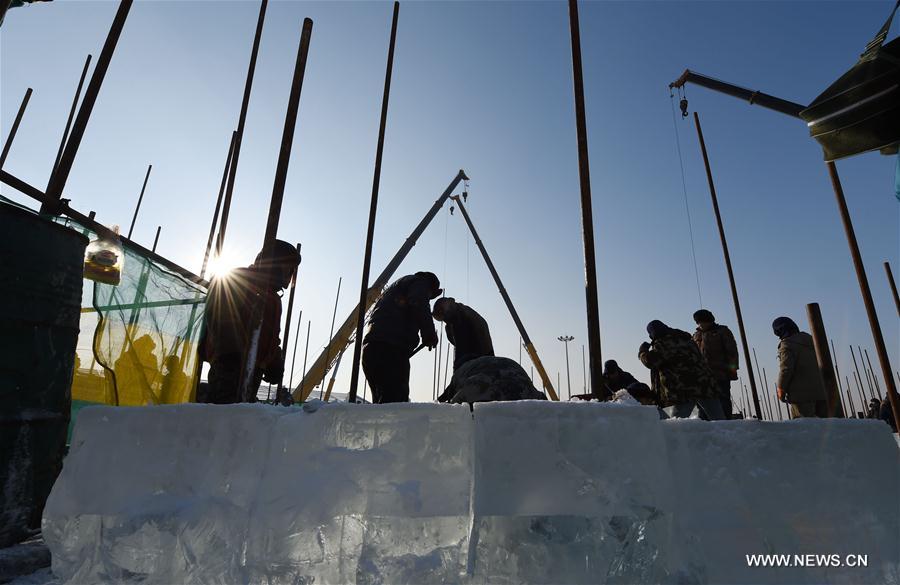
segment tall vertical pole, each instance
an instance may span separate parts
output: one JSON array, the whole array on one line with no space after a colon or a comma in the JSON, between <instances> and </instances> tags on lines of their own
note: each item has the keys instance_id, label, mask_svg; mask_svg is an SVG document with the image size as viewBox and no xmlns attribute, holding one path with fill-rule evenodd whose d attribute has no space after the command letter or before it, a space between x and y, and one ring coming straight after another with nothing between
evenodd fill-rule
<instances>
[{"instance_id":1,"label":"tall vertical pole","mask_svg":"<svg viewBox=\"0 0 900 585\"><path fill-rule=\"evenodd\" d=\"M766 371L764 367L762 369L763 382L764 382L763 386L764 402L766 407L767 407L770 420L774 420L772 415L771 404L768 398L768 387Z\"/></svg>"},{"instance_id":2,"label":"tall vertical pole","mask_svg":"<svg viewBox=\"0 0 900 585\"><path fill-rule=\"evenodd\" d=\"M759 375L760 369L758 360L755 348L752 348L752 352L755 364L756 364L756 373L755 375ZM758 401L756 395L751 393L751 397L753 401L754 406L757 411L757 416L761 421L760 413L758 405ZM752 390L756 382L755 377L752 368L748 368L751 387ZM747 359L748 366L751 360ZM743 342L743 336L742 339Z\"/></svg>"},{"instance_id":3,"label":"tall vertical pole","mask_svg":"<svg viewBox=\"0 0 900 585\"><path fill-rule=\"evenodd\" d=\"M41 205L41 213L47 214L59 212L59 202L85 132L92 111L132 4L134 0L121 0L118 9L90 80L80 107L73 124L71 132L57 166L52 172L45 192L47 200Z\"/></svg>"},{"instance_id":4,"label":"tall vertical pole","mask_svg":"<svg viewBox=\"0 0 900 585\"><path fill-rule=\"evenodd\" d=\"M64 130L53 166L51 170L51 174L57 168L65 146L77 108L84 81L86 77L92 57L92 55L88 54L78 83Z\"/></svg>"},{"instance_id":5,"label":"tall vertical pole","mask_svg":"<svg viewBox=\"0 0 900 585\"><path fill-rule=\"evenodd\" d=\"M307 363L309 345L311 326L311 319L308 323L308 328L305 346L304 360L303 369L303 378L301 378L300 392L300 396L304 396L303 391L303 380L305 379Z\"/></svg>"},{"instance_id":6,"label":"tall vertical pole","mask_svg":"<svg viewBox=\"0 0 900 585\"><path fill-rule=\"evenodd\" d=\"M161 231L161 226L162 225L158 226L151 251L155 253L159 239L159 238Z\"/></svg>"},{"instance_id":7,"label":"tall vertical pole","mask_svg":"<svg viewBox=\"0 0 900 585\"><path fill-rule=\"evenodd\" d=\"M710 194L715 215L726 267L742 345L747 365L754 405L758 416L760 413L758 395L752 368L741 308L725 233L718 202L707 151L698 114L695 110L693 114L700 145L709 187Z\"/></svg>"},{"instance_id":8,"label":"tall vertical pole","mask_svg":"<svg viewBox=\"0 0 900 585\"><path fill-rule=\"evenodd\" d=\"M878 397L880 400L884 400L877 378L874 373L874 369L872 367L870 358L867 350L864 350L866 361L868 364L869 370L871 373L873 382L878 393Z\"/></svg>"},{"instance_id":9,"label":"tall vertical pole","mask_svg":"<svg viewBox=\"0 0 900 585\"><path fill-rule=\"evenodd\" d=\"M352 403L356 402L365 315L366 298L368 293L371 258L378 199L383 150L391 82L399 9L399 2L395 1L393 7L392 23L390 37L383 93L379 131L376 150L375 166L374 171L362 275L360 289L353 357L348 401Z\"/></svg>"},{"instance_id":10,"label":"tall vertical pole","mask_svg":"<svg viewBox=\"0 0 900 585\"><path fill-rule=\"evenodd\" d=\"M236 173L239 159L245 124L256 64L268 0L262 0L257 23L245 85L230 165L230 170L223 203L221 225L216 242L216 254L220 256L224 242L232 199Z\"/></svg>"},{"instance_id":11,"label":"tall vertical pole","mask_svg":"<svg viewBox=\"0 0 900 585\"><path fill-rule=\"evenodd\" d=\"M445 388L448 384L446 380L448 372L451 352L450 349L449 337L448 339L448 343L446 351L444 369L444 386ZM455 358L455 347L453 353Z\"/></svg>"},{"instance_id":12,"label":"tall vertical pole","mask_svg":"<svg viewBox=\"0 0 900 585\"><path fill-rule=\"evenodd\" d=\"M565 350L567 373L567 384L568 398L571 399L571 385L570 370L568 348L568 343L574 339L574 337L569 335L559 336L558 340L563 342L565 346Z\"/></svg>"},{"instance_id":13,"label":"tall vertical pole","mask_svg":"<svg viewBox=\"0 0 900 585\"><path fill-rule=\"evenodd\" d=\"M233 154L236 142L237 132L233 131L231 136L231 140L219 190L205 250L204 257L200 273L201 278L205 277L206 272L219 218L219 214L222 206L223 197L227 181L231 168Z\"/></svg>"},{"instance_id":14,"label":"tall vertical pole","mask_svg":"<svg viewBox=\"0 0 900 585\"><path fill-rule=\"evenodd\" d=\"M828 345L828 340L819 304L814 302L806 305L808 318L819 368L826 391L828 417L839 417L840 395L831 354Z\"/></svg>"},{"instance_id":15,"label":"tall vertical pole","mask_svg":"<svg viewBox=\"0 0 900 585\"><path fill-rule=\"evenodd\" d=\"M863 382L862 374L861 376L855 354L852 345L850 345L850 349L856 375L859 380L860 387L864 397L869 398L865 393L865 385Z\"/></svg>"},{"instance_id":16,"label":"tall vertical pole","mask_svg":"<svg viewBox=\"0 0 900 585\"><path fill-rule=\"evenodd\" d=\"M867 402L863 387L858 372L853 372L854 380L856 384L857 392L858 397L860 401L860 407L864 413Z\"/></svg>"},{"instance_id":17,"label":"tall vertical pole","mask_svg":"<svg viewBox=\"0 0 900 585\"><path fill-rule=\"evenodd\" d=\"M603 400L605 394L602 376L602 365L598 294L595 253L592 204L588 150L580 36L577 0L569 0L570 29L572 53L574 94L575 104L581 207L582 230L585 266L585 287L588 342L588 351L591 356L590 365L591 393L598 399Z\"/></svg>"},{"instance_id":18,"label":"tall vertical pole","mask_svg":"<svg viewBox=\"0 0 900 585\"><path fill-rule=\"evenodd\" d=\"M838 385L839 392L841 396L841 400L843 409L846 415L848 411L843 396L840 379L840 372L838 364L838 356L836 352L833 340L830 340L831 349L831 353L833 357L834 371Z\"/></svg>"},{"instance_id":19,"label":"tall vertical pole","mask_svg":"<svg viewBox=\"0 0 900 585\"><path fill-rule=\"evenodd\" d=\"M897 393L897 388L891 373L891 365L875 308L858 244L836 166L833 161L828 161L827 166L838 205L841 218L850 249L873 338L876 353L881 367L887 395L896 421L900 421L900 397Z\"/></svg>"},{"instance_id":20,"label":"tall vertical pole","mask_svg":"<svg viewBox=\"0 0 900 585\"><path fill-rule=\"evenodd\" d=\"M277 161L272 193L263 243L263 250L273 250L277 233L292 148L311 36L313 21L308 18L304 18L286 111L279 156ZM252 401L251 386L258 355L259 344L265 308L262 303L254 304L250 322L252 326L249 346L242 362L242 371L240 392L244 401ZM271 289L271 274L267 274L261 290L266 291ZM235 175L233 166L230 180ZM225 232L223 224L220 236Z\"/></svg>"},{"instance_id":21,"label":"tall vertical pole","mask_svg":"<svg viewBox=\"0 0 900 585\"><path fill-rule=\"evenodd\" d=\"M288 387L293 388L292 382L294 369L296 358L296 354L299 340L300 330L300 325L302 322L302 308L299 312L297 326L297 330L295 334L294 347L292 355L291 368L289 376L289 382Z\"/></svg>"},{"instance_id":22,"label":"tall vertical pole","mask_svg":"<svg viewBox=\"0 0 900 585\"><path fill-rule=\"evenodd\" d=\"M342 277L339 277L339 280L334 307L333 316L329 336L329 340L326 349L326 370L330 362L331 352L331 345L333 337L333 334L336 317L336 312L339 300L342 281ZM320 389L320 398L322 398L324 391L324 377L322 385ZM355 400L355 396L351 397Z\"/></svg>"},{"instance_id":23,"label":"tall vertical pole","mask_svg":"<svg viewBox=\"0 0 900 585\"><path fill-rule=\"evenodd\" d=\"M133 231L142 201L148 181L152 167L151 163L148 167L142 186L136 206L130 226L126 237L131 240Z\"/></svg>"},{"instance_id":24,"label":"tall vertical pole","mask_svg":"<svg viewBox=\"0 0 900 585\"><path fill-rule=\"evenodd\" d=\"M886 275L891 289L894 302L897 309L898 315L900 315L900 296L898 296L898 291L896 283L893 276L891 268L889 262L885 261L883 264L885 269Z\"/></svg>"},{"instance_id":25,"label":"tall vertical pole","mask_svg":"<svg viewBox=\"0 0 900 585\"><path fill-rule=\"evenodd\" d=\"M585 347L586 346L582 345L583 369L583 393L587 394L587 385L586 364L585 351Z\"/></svg>"},{"instance_id":26,"label":"tall vertical pole","mask_svg":"<svg viewBox=\"0 0 900 585\"><path fill-rule=\"evenodd\" d=\"M846 384L847 389L846 390L847 398L849 402L852 416L849 418L857 418L857 412L852 398L850 381L848 376L845 376Z\"/></svg>"},{"instance_id":27,"label":"tall vertical pole","mask_svg":"<svg viewBox=\"0 0 900 585\"><path fill-rule=\"evenodd\" d=\"M292 319L292 313L294 304L296 287L299 267L293 273L291 278L287 310L285 319L284 338L281 351L282 359L286 360L289 344ZM291 400L284 400L289 397L289 393L285 393L285 389L283 383L283 374L282 379L278 381L276 392L276 401L280 402L284 401L288 406ZM301 248L301 244L297 242L296 247L298 257L300 256Z\"/></svg>"},{"instance_id":28,"label":"tall vertical pole","mask_svg":"<svg viewBox=\"0 0 900 585\"><path fill-rule=\"evenodd\" d=\"M12 144L15 137L33 91L31 87L27 88L8 135L3 147L2 152L0 152L0 170L3 166L4 165Z\"/></svg>"}]
</instances>

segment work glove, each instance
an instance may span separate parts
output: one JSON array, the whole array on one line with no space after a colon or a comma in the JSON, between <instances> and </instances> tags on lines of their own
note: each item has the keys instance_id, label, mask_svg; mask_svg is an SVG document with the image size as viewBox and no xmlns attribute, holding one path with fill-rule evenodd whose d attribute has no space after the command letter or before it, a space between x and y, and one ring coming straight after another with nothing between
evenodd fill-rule
<instances>
[{"instance_id":1,"label":"work glove","mask_svg":"<svg viewBox=\"0 0 900 585\"><path fill-rule=\"evenodd\" d=\"M430 348L436 347L438 343L438 337L436 332L433 327L428 330L422 331L421 338L422 336L422 344Z\"/></svg>"}]
</instances>

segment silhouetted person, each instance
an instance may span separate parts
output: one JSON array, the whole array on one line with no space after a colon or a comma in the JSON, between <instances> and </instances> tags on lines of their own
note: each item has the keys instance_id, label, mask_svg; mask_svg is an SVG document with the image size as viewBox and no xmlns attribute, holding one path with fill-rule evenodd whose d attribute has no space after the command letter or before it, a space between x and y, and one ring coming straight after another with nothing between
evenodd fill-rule
<instances>
[{"instance_id":1,"label":"silhouetted person","mask_svg":"<svg viewBox=\"0 0 900 585\"><path fill-rule=\"evenodd\" d=\"M436 275L430 272L418 272L399 279L386 288L380 299L376 302L368 321L368 329L363 341L362 366L372 392L373 403L409 402L409 391L410 358L419 344L420 335L423 345L433 349L438 341L431 313L430 301L441 294L440 283Z\"/></svg>"},{"instance_id":2,"label":"silhouetted person","mask_svg":"<svg viewBox=\"0 0 900 585\"><path fill-rule=\"evenodd\" d=\"M827 417L827 405L825 388L818 365L812 338L808 333L801 332L795 322L787 317L779 317L772 322L773 332L780 340L778 347L779 371L777 382L777 392L779 400L790 403L793 417Z\"/></svg>"},{"instance_id":3,"label":"silhouetted person","mask_svg":"<svg viewBox=\"0 0 900 585\"><path fill-rule=\"evenodd\" d=\"M188 397L186 392L189 380L183 369L180 359L177 355L170 355L165 358L164 363L166 371L163 377L162 388L160 394L160 402L165 403L176 403L185 401Z\"/></svg>"},{"instance_id":4,"label":"silhouetted person","mask_svg":"<svg viewBox=\"0 0 900 585\"><path fill-rule=\"evenodd\" d=\"M488 324L475 310L451 297L437 299L434 305L432 315L435 320L444 322L448 340L455 346L454 361L454 372L463 364L475 358L486 356L495 356Z\"/></svg>"},{"instance_id":5,"label":"silhouetted person","mask_svg":"<svg viewBox=\"0 0 900 585\"><path fill-rule=\"evenodd\" d=\"M639 359L647 367L655 371L657 387L661 407L670 418L686 418L691 416L695 409L699 409L709 420L720 420L724 418L714 377L693 339L687 332L669 327L660 321L655 320L648 323L647 330L652 343L643 343L639 349Z\"/></svg>"},{"instance_id":6,"label":"silhouetted person","mask_svg":"<svg viewBox=\"0 0 900 585\"><path fill-rule=\"evenodd\" d=\"M873 419L880 419L881 402L878 398L874 397L870 400L868 407L868 411L866 417Z\"/></svg>"},{"instance_id":7,"label":"silhouetted person","mask_svg":"<svg viewBox=\"0 0 900 585\"><path fill-rule=\"evenodd\" d=\"M897 433L897 426L894 417L893 411L891 407L889 399L881 401L880 412L880 419L886 422L891 428L893 432Z\"/></svg>"},{"instance_id":8,"label":"silhouetted person","mask_svg":"<svg viewBox=\"0 0 900 585\"><path fill-rule=\"evenodd\" d=\"M113 372L115 372L117 404L138 405L152 404L157 401L152 386L159 363L153 350L156 349L156 343L149 335L145 334L132 341L113 364ZM147 372L153 372L153 376L147 378Z\"/></svg>"},{"instance_id":9,"label":"silhouetted person","mask_svg":"<svg viewBox=\"0 0 900 585\"><path fill-rule=\"evenodd\" d=\"M642 404L647 405L653 405L657 404L657 398L648 385L637 380L633 375L626 371L622 370L615 360L609 360L604 363L603 377L606 383L607 389L613 394L621 390L626 390L633 397Z\"/></svg>"},{"instance_id":10,"label":"silhouetted person","mask_svg":"<svg viewBox=\"0 0 900 585\"><path fill-rule=\"evenodd\" d=\"M280 345L281 298L278 293L288 286L300 262L300 258L295 245L276 239L273 246L260 252L251 266L234 270L214 278L210 286L205 315L206 325L199 347L200 359L210 363L207 386L198 388L197 402L223 404L256 401L256 393L262 380L277 384L281 379L284 363ZM244 361L248 359L254 326L252 316L261 310L263 314L255 363L248 365L251 381L245 396L240 395L241 374L244 369Z\"/></svg>"},{"instance_id":11,"label":"silhouetted person","mask_svg":"<svg viewBox=\"0 0 900 585\"><path fill-rule=\"evenodd\" d=\"M719 394L719 399L726 419L732 418L731 381L739 379L737 373L739 361L739 356L736 341L728 327L716 323L714 315L706 309L700 309L693 314L694 322L698 325L693 337L715 378Z\"/></svg>"}]
</instances>

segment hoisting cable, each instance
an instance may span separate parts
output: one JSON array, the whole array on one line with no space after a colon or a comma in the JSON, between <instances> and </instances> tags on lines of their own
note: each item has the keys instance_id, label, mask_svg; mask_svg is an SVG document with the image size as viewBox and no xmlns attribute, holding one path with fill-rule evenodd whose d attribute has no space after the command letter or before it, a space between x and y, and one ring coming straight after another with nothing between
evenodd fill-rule
<instances>
[{"instance_id":1,"label":"hoisting cable","mask_svg":"<svg viewBox=\"0 0 900 585\"><path fill-rule=\"evenodd\" d=\"M670 100L677 153L679 161L683 191L683 196L688 223L692 258L696 281L699 305L702 309L703 306L699 270L696 256L695 245L691 216L686 187L686 181L681 148L674 103L674 95L670 88ZM680 102L683 117L687 115L686 111L687 101L680 93L682 88L679 88Z\"/></svg>"}]
</instances>

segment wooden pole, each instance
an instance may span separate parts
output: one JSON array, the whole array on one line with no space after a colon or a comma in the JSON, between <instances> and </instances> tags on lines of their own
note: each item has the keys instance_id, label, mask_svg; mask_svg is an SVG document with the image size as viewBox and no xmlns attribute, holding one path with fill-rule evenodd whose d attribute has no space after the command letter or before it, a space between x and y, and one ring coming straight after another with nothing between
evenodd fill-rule
<instances>
[{"instance_id":1,"label":"wooden pole","mask_svg":"<svg viewBox=\"0 0 900 585\"><path fill-rule=\"evenodd\" d=\"M849 418L858 418L858 414L855 408L852 397L851 391L851 387L848 376L845 376L846 384L847 388L846 390L847 398L849 402L852 416Z\"/></svg>"},{"instance_id":2,"label":"wooden pole","mask_svg":"<svg viewBox=\"0 0 900 585\"><path fill-rule=\"evenodd\" d=\"M588 343L588 351L591 355L590 366L591 392L596 399L604 400L606 392L602 377L602 365L598 294L593 221L592 202L586 121L578 8L577 0L569 0L570 31L572 52L574 92L581 203L582 234L585 266L585 288Z\"/></svg>"},{"instance_id":3,"label":"wooden pole","mask_svg":"<svg viewBox=\"0 0 900 585\"><path fill-rule=\"evenodd\" d=\"M897 393L897 388L892 375L890 362L871 293L861 255L838 173L834 161L827 161L827 166L850 250L873 338L876 353L881 367L887 395L896 421L900 421L900 397Z\"/></svg>"},{"instance_id":4,"label":"wooden pole","mask_svg":"<svg viewBox=\"0 0 900 585\"><path fill-rule=\"evenodd\" d=\"M247 113L259 48L268 1L262 0L260 7L247 75L245 81L245 85L233 149L223 205L222 210L221 224L216 241L216 256L220 255L223 247L229 216L233 193L235 178L239 159Z\"/></svg>"},{"instance_id":5,"label":"wooden pole","mask_svg":"<svg viewBox=\"0 0 900 585\"><path fill-rule=\"evenodd\" d=\"M821 311L818 303L810 303L806 305L808 319L820 372L826 392L827 408L828 417L837 417L840 403L840 391L837 384L832 356L828 346L827 336Z\"/></svg>"},{"instance_id":6,"label":"wooden pole","mask_svg":"<svg viewBox=\"0 0 900 585\"><path fill-rule=\"evenodd\" d=\"M769 419L774 420L770 401L768 395L768 387L766 371L764 367L762 369L763 380L764 382L763 388L764 404L768 411Z\"/></svg>"},{"instance_id":7,"label":"wooden pole","mask_svg":"<svg viewBox=\"0 0 900 585\"><path fill-rule=\"evenodd\" d=\"M15 137L33 91L31 87L27 88L9 133L3 147L2 152L0 152L0 169L3 168L12 144Z\"/></svg>"},{"instance_id":8,"label":"wooden pole","mask_svg":"<svg viewBox=\"0 0 900 585\"><path fill-rule=\"evenodd\" d=\"M756 366L756 370L755 374L752 368L748 368L748 375L752 389L756 383L755 376L759 375L760 370L757 355L754 347L752 349L752 353ZM754 408L758 411L756 413L759 419L762 420L761 411L758 404L758 396L751 394L753 401ZM745 360L750 364L749 355L746 354L746 348L745 350L745 355L748 359Z\"/></svg>"},{"instance_id":9,"label":"wooden pole","mask_svg":"<svg viewBox=\"0 0 900 585\"><path fill-rule=\"evenodd\" d=\"M200 273L201 278L205 277L211 251L219 219L219 215L228 178L231 169L233 154L236 142L237 132L233 131L231 136L231 140L219 190L205 250L204 257Z\"/></svg>"},{"instance_id":10,"label":"wooden pole","mask_svg":"<svg viewBox=\"0 0 900 585\"><path fill-rule=\"evenodd\" d=\"M298 269L293 272L289 288L289 294L287 310L285 319L284 338L281 351L282 351L283 360L286 360L288 350L291 327L292 317L299 266ZM288 406L291 401L286 399L282 373L282 379L278 381L276 392L276 401L283 402ZM296 248L298 259L301 251L301 244L297 242Z\"/></svg>"},{"instance_id":11,"label":"wooden pole","mask_svg":"<svg viewBox=\"0 0 900 585\"><path fill-rule=\"evenodd\" d=\"M843 396L840 379L840 372L838 364L838 357L835 348L833 340L830 341L831 347L831 351L833 358L835 376L838 383L839 391L841 398L842 406L845 413L849 412L848 411Z\"/></svg>"},{"instance_id":12,"label":"wooden pole","mask_svg":"<svg viewBox=\"0 0 900 585\"><path fill-rule=\"evenodd\" d=\"M867 400L870 397L865 393L866 387L864 383L863 384L863 379L858 367L855 353L851 344L850 349L852 358L854 366L857 378L858 377L862 393Z\"/></svg>"},{"instance_id":13,"label":"wooden pole","mask_svg":"<svg viewBox=\"0 0 900 585\"><path fill-rule=\"evenodd\" d=\"M291 154L303 83L307 61L313 23L312 19L304 18L286 112L281 143L274 180L262 250L273 249L277 234L284 192ZM264 307L260 303L253 305L253 314L250 321L253 327L246 357L242 363L241 394L246 402L251 400L251 384L256 363L263 318ZM267 291L271 288L271 282L265 282L262 290ZM219 236L223 236L224 222ZM235 175L233 167L230 179ZM267 281L272 275L267 275Z\"/></svg>"},{"instance_id":14,"label":"wooden pole","mask_svg":"<svg viewBox=\"0 0 900 585\"><path fill-rule=\"evenodd\" d=\"M587 383L586 364L585 351L585 347L586 346L582 345L583 369L583 393L586 394L587 392Z\"/></svg>"},{"instance_id":15,"label":"wooden pole","mask_svg":"<svg viewBox=\"0 0 900 585\"><path fill-rule=\"evenodd\" d=\"M134 0L121 0L120 4L86 90L81 105L77 114L58 165L51 174L45 194L47 200L41 205L41 214L55 214L59 212L59 202L85 132L92 111L132 4Z\"/></svg>"},{"instance_id":16,"label":"wooden pole","mask_svg":"<svg viewBox=\"0 0 900 585\"><path fill-rule=\"evenodd\" d=\"M858 397L861 405L860 408L864 410L867 402L860 378L858 372L854 372L854 380L856 384Z\"/></svg>"},{"instance_id":17,"label":"wooden pole","mask_svg":"<svg viewBox=\"0 0 900 585\"><path fill-rule=\"evenodd\" d=\"M389 100L399 11L399 2L395 1L393 7L393 12L382 101L379 132L377 141L375 163L371 196L362 274L356 323L356 334L355 338L348 401L352 403L356 402L362 346L363 328L364 328L366 299L369 287L369 276L380 182L381 169Z\"/></svg>"},{"instance_id":18,"label":"wooden pole","mask_svg":"<svg viewBox=\"0 0 900 585\"><path fill-rule=\"evenodd\" d=\"M885 269L886 274L898 314L900 316L900 296L898 296L898 291L896 283L893 276L891 268L889 262L885 261L883 264Z\"/></svg>"},{"instance_id":19,"label":"wooden pole","mask_svg":"<svg viewBox=\"0 0 900 585\"><path fill-rule=\"evenodd\" d=\"M152 167L152 164L147 166L148 168L142 186L127 236L126 236L129 240L132 239L132 234L141 205Z\"/></svg>"},{"instance_id":20,"label":"wooden pole","mask_svg":"<svg viewBox=\"0 0 900 585\"><path fill-rule=\"evenodd\" d=\"M303 378L301 378L300 391L300 396L306 396L303 393L303 380L305 379L306 373L307 361L309 345L311 325L311 321L308 321L308 328L305 346L304 360L303 371Z\"/></svg>"},{"instance_id":21,"label":"wooden pole","mask_svg":"<svg viewBox=\"0 0 900 585\"><path fill-rule=\"evenodd\" d=\"M742 345L747 365L754 405L759 416L758 395L752 368L749 357L748 345L738 293L721 215L707 151L698 114L695 110L693 114L708 182L709 189L726 267Z\"/></svg>"},{"instance_id":22,"label":"wooden pole","mask_svg":"<svg viewBox=\"0 0 900 585\"><path fill-rule=\"evenodd\" d=\"M60 143L57 154L52 167L51 173L57 168L65 146L77 108L84 81L86 77L92 57L92 55L88 54L78 83L64 130Z\"/></svg>"}]
</instances>

